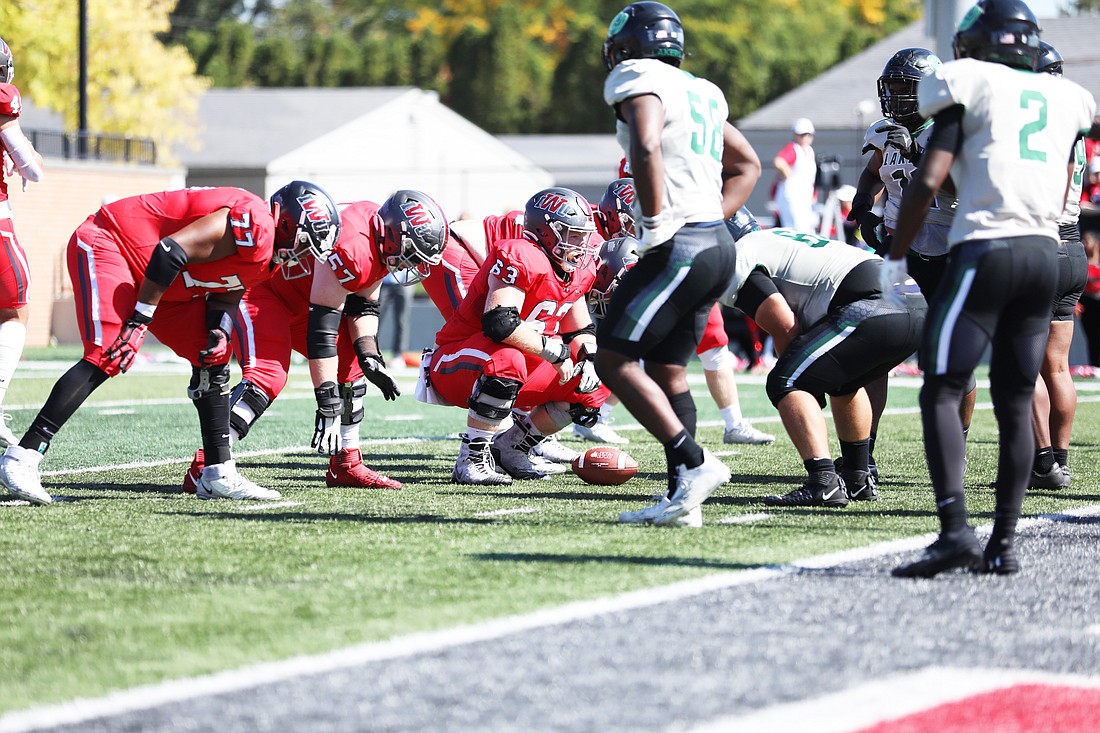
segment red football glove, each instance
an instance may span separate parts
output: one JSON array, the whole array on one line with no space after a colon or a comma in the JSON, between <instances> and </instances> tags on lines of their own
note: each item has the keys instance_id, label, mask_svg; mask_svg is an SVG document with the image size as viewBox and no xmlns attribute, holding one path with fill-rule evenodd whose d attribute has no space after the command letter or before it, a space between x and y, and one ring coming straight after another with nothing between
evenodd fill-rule
<instances>
[{"instance_id":1,"label":"red football glove","mask_svg":"<svg viewBox=\"0 0 1100 733\"><path fill-rule=\"evenodd\" d=\"M229 364L231 352L230 337L222 328L215 328L208 331L207 347L199 352L199 360L200 366L205 368L217 365Z\"/></svg>"},{"instance_id":2,"label":"red football glove","mask_svg":"<svg viewBox=\"0 0 1100 733\"><path fill-rule=\"evenodd\" d=\"M125 373L131 366L142 344L149 325L152 319L135 311L123 325L115 341L104 353L104 361L101 368L110 378L120 373Z\"/></svg>"}]
</instances>

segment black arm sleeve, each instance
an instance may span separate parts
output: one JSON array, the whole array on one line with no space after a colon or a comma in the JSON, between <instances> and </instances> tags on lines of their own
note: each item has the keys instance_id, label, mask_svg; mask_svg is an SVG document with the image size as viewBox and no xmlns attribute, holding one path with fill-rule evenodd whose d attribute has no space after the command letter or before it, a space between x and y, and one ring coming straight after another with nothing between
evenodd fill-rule
<instances>
[{"instance_id":1,"label":"black arm sleeve","mask_svg":"<svg viewBox=\"0 0 1100 733\"><path fill-rule=\"evenodd\" d=\"M964 137L962 125L962 121L965 110L964 105L956 104L934 115L934 126L928 144L929 149L935 148L947 151L957 155L961 148Z\"/></svg>"},{"instance_id":2,"label":"black arm sleeve","mask_svg":"<svg viewBox=\"0 0 1100 733\"><path fill-rule=\"evenodd\" d=\"M341 314L339 310L320 305L310 304L307 338L307 358L312 359L328 358L337 356L337 348L336 341L341 319Z\"/></svg>"},{"instance_id":3,"label":"black arm sleeve","mask_svg":"<svg viewBox=\"0 0 1100 733\"><path fill-rule=\"evenodd\" d=\"M751 273L739 291L735 303L736 307L751 318L755 318L756 313L761 304L773 294L777 294L778 290L771 278L762 270L758 269Z\"/></svg>"}]
</instances>

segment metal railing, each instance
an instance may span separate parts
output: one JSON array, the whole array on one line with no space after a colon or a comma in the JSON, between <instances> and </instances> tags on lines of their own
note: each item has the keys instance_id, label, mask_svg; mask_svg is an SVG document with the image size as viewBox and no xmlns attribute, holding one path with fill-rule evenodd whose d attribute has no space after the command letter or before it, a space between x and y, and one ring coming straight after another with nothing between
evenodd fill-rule
<instances>
[{"instance_id":1,"label":"metal railing","mask_svg":"<svg viewBox=\"0 0 1100 733\"><path fill-rule=\"evenodd\" d=\"M156 144L152 139L119 135L73 132L30 130L23 130L36 150L45 157L57 157L66 159L95 160L135 163L145 165L156 165Z\"/></svg>"}]
</instances>

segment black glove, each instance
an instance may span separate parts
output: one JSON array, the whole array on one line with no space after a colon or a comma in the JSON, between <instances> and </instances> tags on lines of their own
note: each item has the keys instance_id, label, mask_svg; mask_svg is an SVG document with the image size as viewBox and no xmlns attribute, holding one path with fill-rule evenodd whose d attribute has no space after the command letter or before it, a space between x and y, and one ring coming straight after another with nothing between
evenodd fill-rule
<instances>
[{"instance_id":1,"label":"black glove","mask_svg":"<svg viewBox=\"0 0 1100 733\"><path fill-rule=\"evenodd\" d=\"M871 211L872 200L867 193L858 193L853 197L852 208L848 215L847 220L858 224L861 236L867 246L878 252L883 246L877 235L877 227L885 220Z\"/></svg>"},{"instance_id":2,"label":"black glove","mask_svg":"<svg viewBox=\"0 0 1100 733\"><path fill-rule=\"evenodd\" d=\"M376 343L375 337L364 337L356 340L355 347L358 361L365 377L369 381L380 391L386 400L394 400L400 395L400 391L392 375L387 371L385 362L380 353L370 353L369 346Z\"/></svg>"},{"instance_id":3,"label":"black glove","mask_svg":"<svg viewBox=\"0 0 1100 733\"><path fill-rule=\"evenodd\" d=\"M884 121L874 128L876 133L887 133L886 144L898 149L904 157L914 164L918 164L923 151L913 138L908 129L901 125L886 121Z\"/></svg>"}]
</instances>

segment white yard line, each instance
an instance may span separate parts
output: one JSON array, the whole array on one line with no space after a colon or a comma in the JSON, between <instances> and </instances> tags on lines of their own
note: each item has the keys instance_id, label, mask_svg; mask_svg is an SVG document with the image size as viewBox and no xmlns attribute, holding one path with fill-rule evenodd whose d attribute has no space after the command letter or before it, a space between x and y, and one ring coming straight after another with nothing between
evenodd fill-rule
<instances>
[{"instance_id":1,"label":"white yard line","mask_svg":"<svg viewBox=\"0 0 1100 733\"><path fill-rule=\"evenodd\" d=\"M752 513L752 514L733 516L723 518L714 523L722 525L729 525L753 523L770 518L772 515L765 513Z\"/></svg>"},{"instance_id":2,"label":"white yard line","mask_svg":"<svg viewBox=\"0 0 1100 733\"><path fill-rule=\"evenodd\" d=\"M520 507L516 508L495 510L475 513L474 517L488 517L536 513L538 509L531 507Z\"/></svg>"},{"instance_id":3,"label":"white yard line","mask_svg":"<svg viewBox=\"0 0 1100 733\"><path fill-rule=\"evenodd\" d=\"M328 653L296 657L193 678L179 679L115 692L99 698L79 699L64 703L10 713L0 718L0 733L15 733L44 727L74 724L102 717L147 709L170 703L245 690L261 685L349 668L376 661L396 659L496 639L518 633L576 622L607 614L645 608L710 592L775 579L808 568L821 568L920 549L932 541L936 534L927 534L797 560L788 565L721 573L655 588L644 589L615 596L584 601L440 631L416 633L384 641L358 645ZM1100 504L1062 513L1021 520L1020 527L1100 514ZM737 727L736 730L807 730L802 726L779 728ZM842 694L848 707L857 708L851 701L867 699L847 691ZM728 726L712 730L731 730Z\"/></svg>"},{"instance_id":4,"label":"white yard line","mask_svg":"<svg viewBox=\"0 0 1100 733\"><path fill-rule=\"evenodd\" d=\"M281 502L271 502L260 504L234 507L239 511L260 511L278 508L282 508L298 506L302 506L304 502L292 501L285 501Z\"/></svg>"}]
</instances>

